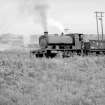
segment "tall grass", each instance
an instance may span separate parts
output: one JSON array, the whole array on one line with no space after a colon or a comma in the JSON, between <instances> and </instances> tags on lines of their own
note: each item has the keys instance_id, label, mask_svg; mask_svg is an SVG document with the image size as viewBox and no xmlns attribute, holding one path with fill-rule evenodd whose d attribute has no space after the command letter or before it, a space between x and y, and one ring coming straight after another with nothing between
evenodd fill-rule
<instances>
[{"instance_id":1,"label":"tall grass","mask_svg":"<svg viewBox=\"0 0 105 105\"><path fill-rule=\"evenodd\" d=\"M3 53L0 53L0 105L105 105L105 57L94 57L96 56L90 57L82 57L74 56L76 57L61 59L63 58L45 59L47 58L38 59L30 57L29 54L25 53L18 53L7 52Z\"/></svg>"}]
</instances>

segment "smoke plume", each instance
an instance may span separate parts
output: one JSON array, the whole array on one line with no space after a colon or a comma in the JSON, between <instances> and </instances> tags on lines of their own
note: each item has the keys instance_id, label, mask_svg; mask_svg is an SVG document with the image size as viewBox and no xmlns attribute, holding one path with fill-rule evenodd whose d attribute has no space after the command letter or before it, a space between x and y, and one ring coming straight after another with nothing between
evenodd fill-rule
<instances>
[{"instance_id":1,"label":"smoke plume","mask_svg":"<svg viewBox=\"0 0 105 105\"><path fill-rule=\"evenodd\" d=\"M23 4L21 6L22 11L25 11L23 12L34 17L35 22L35 24L37 19L41 25L43 29L43 31L47 31L47 17L48 7L49 9L48 1L46 0L23 0Z\"/></svg>"},{"instance_id":2,"label":"smoke plume","mask_svg":"<svg viewBox=\"0 0 105 105\"><path fill-rule=\"evenodd\" d=\"M47 26L47 17L48 5L45 3L40 2L40 3L37 4L35 8L38 12L40 16L41 21L44 31L48 31Z\"/></svg>"}]
</instances>

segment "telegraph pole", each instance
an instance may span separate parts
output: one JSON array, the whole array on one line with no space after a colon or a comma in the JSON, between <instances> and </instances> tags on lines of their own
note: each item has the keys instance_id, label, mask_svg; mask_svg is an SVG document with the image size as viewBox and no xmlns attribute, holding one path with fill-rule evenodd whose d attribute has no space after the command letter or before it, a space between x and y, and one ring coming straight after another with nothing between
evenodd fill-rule
<instances>
[{"instance_id":1,"label":"telegraph pole","mask_svg":"<svg viewBox=\"0 0 105 105\"><path fill-rule=\"evenodd\" d=\"M95 12L96 14L96 18L97 30L98 42L99 40L99 31L98 28L99 30L98 23L98 16L97 18L98 14L99 13Z\"/></svg>"},{"instance_id":2,"label":"telegraph pole","mask_svg":"<svg viewBox=\"0 0 105 105\"><path fill-rule=\"evenodd\" d=\"M103 16L104 12L95 12L96 16L97 29L98 41L99 39L99 23L98 23L100 19L101 29L102 39L102 41L104 37L103 26Z\"/></svg>"},{"instance_id":3,"label":"telegraph pole","mask_svg":"<svg viewBox=\"0 0 105 105\"><path fill-rule=\"evenodd\" d=\"M102 41L103 39L103 35L104 37L103 30L103 17L102 19L103 15L103 12L101 12L101 23L102 35Z\"/></svg>"}]
</instances>

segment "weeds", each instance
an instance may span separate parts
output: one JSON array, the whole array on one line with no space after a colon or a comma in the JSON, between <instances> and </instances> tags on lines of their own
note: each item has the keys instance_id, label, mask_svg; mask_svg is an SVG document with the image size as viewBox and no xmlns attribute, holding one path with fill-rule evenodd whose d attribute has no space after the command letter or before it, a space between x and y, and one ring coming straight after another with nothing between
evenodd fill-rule
<instances>
[{"instance_id":1,"label":"weeds","mask_svg":"<svg viewBox=\"0 0 105 105\"><path fill-rule=\"evenodd\" d=\"M76 56L71 58L64 58L66 59L58 58L51 59L41 58L43 59L30 58L29 54L25 53L15 53L7 52L5 53L0 53L0 105L104 105L105 101L104 97L105 97L105 68L104 69L105 63L105 57L94 57L96 56L90 57L80 57Z\"/></svg>"}]
</instances>

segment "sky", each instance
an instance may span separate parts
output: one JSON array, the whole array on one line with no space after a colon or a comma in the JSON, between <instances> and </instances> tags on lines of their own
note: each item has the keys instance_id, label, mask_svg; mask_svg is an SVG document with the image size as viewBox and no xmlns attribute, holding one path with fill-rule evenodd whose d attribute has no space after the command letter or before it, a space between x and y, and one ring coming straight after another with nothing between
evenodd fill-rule
<instances>
[{"instance_id":1,"label":"sky","mask_svg":"<svg viewBox=\"0 0 105 105\"><path fill-rule=\"evenodd\" d=\"M96 22L95 11L101 11L105 12L105 0L0 0L0 34L5 33L23 34L25 37L29 35L30 34L40 34L47 30L50 33L59 33L63 31L64 31L65 28L69 28L70 29L69 32L77 33L96 34ZM43 27L44 22L46 24L47 22L47 29L45 30L44 25ZM103 18L103 21L105 21L105 15ZM40 5L41 6L43 7L40 8ZM47 20L45 19L47 16ZM105 33L105 29L104 27L104 31ZM37 9L34 8L38 7ZM44 14L45 12L45 16Z\"/></svg>"},{"instance_id":2,"label":"sky","mask_svg":"<svg viewBox=\"0 0 105 105\"><path fill-rule=\"evenodd\" d=\"M52 5L52 7L50 13L53 17L54 18L58 20L63 24L65 28L68 27L70 28L72 32L77 32L90 33L88 34L92 33L95 34L96 32L96 20L95 13L93 12L98 11L105 11L105 1L103 0L55 0L55 3L53 0ZM105 20L105 17L102 19Z\"/></svg>"}]
</instances>

